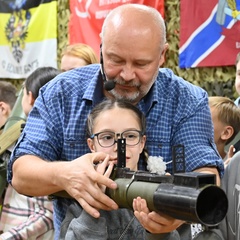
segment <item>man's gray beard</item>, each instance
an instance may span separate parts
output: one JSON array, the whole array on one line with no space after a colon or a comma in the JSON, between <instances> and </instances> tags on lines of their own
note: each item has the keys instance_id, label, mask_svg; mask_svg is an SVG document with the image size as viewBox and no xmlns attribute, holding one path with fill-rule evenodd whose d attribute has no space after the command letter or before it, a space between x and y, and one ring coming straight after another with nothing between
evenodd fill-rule
<instances>
[{"instance_id":1,"label":"man's gray beard","mask_svg":"<svg viewBox=\"0 0 240 240\"><path fill-rule=\"evenodd\" d=\"M144 88L142 92L138 91L134 93L128 94L125 93L125 94L118 93L115 89L115 88L109 92L115 97L115 99L124 100L132 103L136 103L136 100L139 99L139 96L142 95L141 98L145 96L149 91L152 86L156 80L158 75L159 70L157 70L151 82L151 83L148 88ZM124 81L115 81L115 82L120 84L124 84ZM113 79L110 80L114 81ZM136 84L135 87L137 87ZM135 85L130 85L133 86Z\"/></svg>"},{"instance_id":2,"label":"man's gray beard","mask_svg":"<svg viewBox=\"0 0 240 240\"><path fill-rule=\"evenodd\" d=\"M112 91L111 89L111 94L116 98L114 99L120 100L124 100L129 102L133 102L134 103L139 96L140 94L140 92L138 91L134 93L128 94L123 95L115 90L114 88Z\"/></svg>"}]
</instances>

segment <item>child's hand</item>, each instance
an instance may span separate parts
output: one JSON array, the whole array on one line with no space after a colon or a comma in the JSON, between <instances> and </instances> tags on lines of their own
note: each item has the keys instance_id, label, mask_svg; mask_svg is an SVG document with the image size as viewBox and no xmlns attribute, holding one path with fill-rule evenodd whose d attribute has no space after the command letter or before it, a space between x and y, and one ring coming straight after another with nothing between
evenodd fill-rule
<instances>
[{"instance_id":1,"label":"child's hand","mask_svg":"<svg viewBox=\"0 0 240 240\"><path fill-rule=\"evenodd\" d=\"M232 144L229 148L226 159L224 162L224 166L226 169L227 164L228 165L234 154L235 150L233 145Z\"/></svg>"},{"instance_id":2,"label":"child's hand","mask_svg":"<svg viewBox=\"0 0 240 240\"><path fill-rule=\"evenodd\" d=\"M146 200L141 198L142 197L137 197L137 198L133 200L133 203L134 215L145 229L154 234L162 233L166 233L170 232L174 230L182 224L184 223L184 221L176 219L173 218L165 215L166 214L159 213L153 212L155 211L150 212L147 206Z\"/></svg>"}]
</instances>

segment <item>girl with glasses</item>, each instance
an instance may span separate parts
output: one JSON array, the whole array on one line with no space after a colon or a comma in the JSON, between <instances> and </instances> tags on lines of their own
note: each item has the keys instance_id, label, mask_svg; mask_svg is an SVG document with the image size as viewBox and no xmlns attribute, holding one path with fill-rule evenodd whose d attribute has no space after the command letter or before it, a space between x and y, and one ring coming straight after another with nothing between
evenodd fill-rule
<instances>
[{"instance_id":1,"label":"girl with glasses","mask_svg":"<svg viewBox=\"0 0 240 240\"><path fill-rule=\"evenodd\" d=\"M144 148L146 139L145 132L145 118L141 111L130 103L122 101L114 101L108 100L103 102L96 106L88 117L87 128L87 133L88 137L87 141L89 148L92 152L104 152L112 156L116 162L117 160L117 145L116 143L118 138L126 138L126 166L132 170L137 170L137 166L140 154L142 153ZM141 155L144 157L144 154Z\"/></svg>"},{"instance_id":2,"label":"girl with glasses","mask_svg":"<svg viewBox=\"0 0 240 240\"><path fill-rule=\"evenodd\" d=\"M145 117L139 109L130 103L119 100L118 101L106 100L96 106L92 111L88 117L87 124L87 142L91 152L95 152L102 151L112 156L96 166L97 171L109 177L114 165L112 164L117 162L117 138L126 138L126 166L132 170L137 170L139 158L147 159L147 153L144 147L146 142L145 127ZM100 240L115 239L164 239L165 234L153 234L145 230L143 226L140 224L141 220L140 214L145 207L145 212L148 213L146 202L140 198L136 198L133 203L133 208L135 212L131 210L122 208L117 210L107 211L100 210L101 215L99 219L94 218L82 209L80 205L76 202L69 207L64 221L61 226L60 239L96 239ZM102 188L104 192L106 190Z\"/></svg>"}]
</instances>

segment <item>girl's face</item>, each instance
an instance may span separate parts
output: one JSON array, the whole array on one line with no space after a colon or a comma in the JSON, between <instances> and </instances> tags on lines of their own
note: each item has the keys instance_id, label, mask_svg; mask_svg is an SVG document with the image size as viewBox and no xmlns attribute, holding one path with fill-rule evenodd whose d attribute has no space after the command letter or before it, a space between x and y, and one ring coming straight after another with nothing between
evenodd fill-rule
<instances>
[{"instance_id":1,"label":"girl's face","mask_svg":"<svg viewBox=\"0 0 240 240\"><path fill-rule=\"evenodd\" d=\"M95 134L101 132L108 132L121 133L127 130L137 130L141 131L140 125L137 118L136 114L132 111L128 109L124 109L116 107L113 109L104 111L98 115L94 122L93 133ZM128 146L126 143L126 167L136 171L140 153L141 153L145 145L146 137L144 136L140 138L139 144L132 146ZM104 152L114 157L115 160L117 160L117 142L112 146L108 147L104 147L100 146L97 137L93 139L88 138L87 142L89 147L92 152Z\"/></svg>"}]
</instances>

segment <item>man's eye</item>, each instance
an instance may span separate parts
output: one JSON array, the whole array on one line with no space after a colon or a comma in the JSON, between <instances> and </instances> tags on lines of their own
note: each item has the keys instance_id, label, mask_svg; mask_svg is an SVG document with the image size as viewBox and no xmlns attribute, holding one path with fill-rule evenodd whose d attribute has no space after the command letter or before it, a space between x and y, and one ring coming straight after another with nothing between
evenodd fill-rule
<instances>
[{"instance_id":1,"label":"man's eye","mask_svg":"<svg viewBox=\"0 0 240 240\"><path fill-rule=\"evenodd\" d=\"M144 63L146 62L142 63L136 63L135 65L138 67L144 67L148 65L148 63Z\"/></svg>"},{"instance_id":2,"label":"man's eye","mask_svg":"<svg viewBox=\"0 0 240 240\"><path fill-rule=\"evenodd\" d=\"M122 64L124 62L121 60L113 60L111 61L115 64Z\"/></svg>"}]
</instances>

